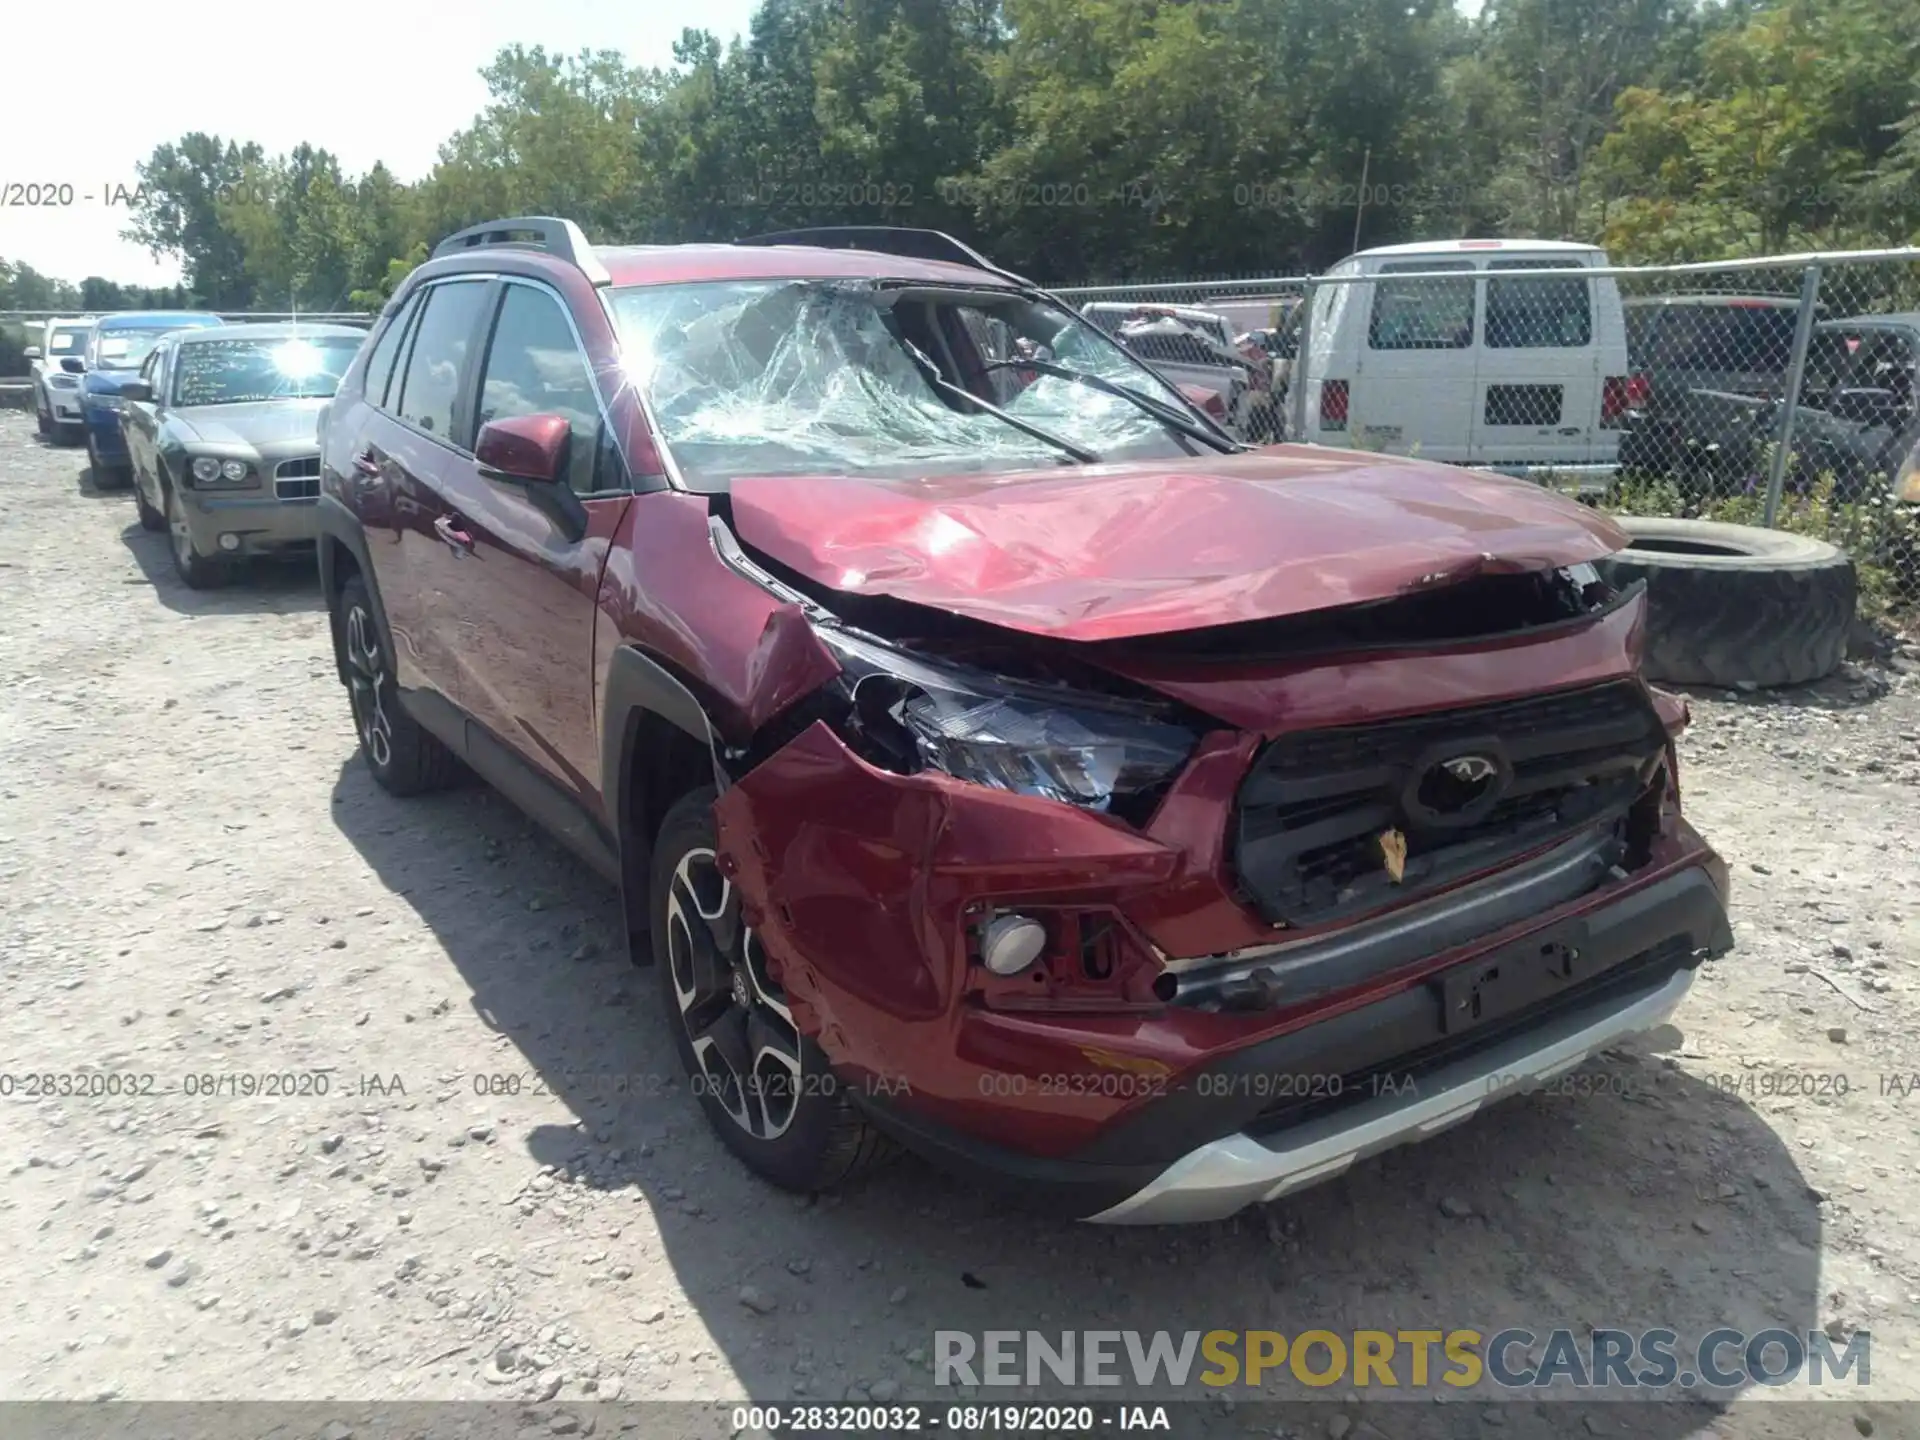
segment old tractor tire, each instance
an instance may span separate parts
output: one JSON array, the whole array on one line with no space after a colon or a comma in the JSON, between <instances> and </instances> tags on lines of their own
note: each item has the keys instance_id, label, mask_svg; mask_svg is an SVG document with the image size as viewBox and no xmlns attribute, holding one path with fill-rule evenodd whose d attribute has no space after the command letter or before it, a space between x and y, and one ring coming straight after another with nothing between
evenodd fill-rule
<instances>
[{"instance_id":1,"label":"old tractor tire","mask_svg":"<svg viewBox=\"0 0 1920 1440\"><path fill-rule=\"evenodd\" d=\"M1817 539L1782 531L1697 520L1650 517L1615 516L1632 541L1630 547L1599 562L1603 572L1616 587L1645 579L1648 589L1648 622L1644 666L1647 679L1677 684L1728 687L1776 687L1812 682L1830 673L1843 658L1856 609L1857 579L1854 563L1835 546Z\"/></svg>"}]
</instances>

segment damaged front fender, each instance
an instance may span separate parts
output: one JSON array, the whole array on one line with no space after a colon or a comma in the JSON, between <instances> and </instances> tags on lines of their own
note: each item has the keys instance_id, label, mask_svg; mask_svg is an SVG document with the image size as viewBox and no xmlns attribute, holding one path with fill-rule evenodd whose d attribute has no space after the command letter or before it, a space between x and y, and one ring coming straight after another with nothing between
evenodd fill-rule
<instances>
[{"instance_id":1,"label":"damaged front fender","mask_svg":"<svg viewBox=\"0 0 1920 1440\"><path fill-rule=\"evenodd\" d=\"M964 1111L983 1103L981 1037L964 1034L973 1026L1013 1022L959 1001L980 968L970 963L970 934L975 917L1002 906L1105 913L1136 893L1161 891L1181 873L1182 852L1108 817L1049 801L973 785L933 772L902 777L867 765L825 723L814 724L731 786L714 807L722 862L741 892L744 920L758 929L797 1022L843 1072L882 1078L912 1074L916 1102ZM1138 1019L1089 1015L1074 1021L1090 1039L1122 1053ZM1057 1063L1083 1070L1091 1062L1069 1043Z\"/></svg>"}]
</instances>

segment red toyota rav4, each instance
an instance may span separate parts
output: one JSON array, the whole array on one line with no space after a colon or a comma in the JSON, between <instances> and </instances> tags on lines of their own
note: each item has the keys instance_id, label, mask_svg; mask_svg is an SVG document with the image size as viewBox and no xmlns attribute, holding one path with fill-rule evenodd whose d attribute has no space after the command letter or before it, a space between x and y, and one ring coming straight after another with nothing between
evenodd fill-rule
<instances>
[{"instance_id":1,"label":"red toyota rav4","mask_svg":"<svg viewBox=\"0 0 1920 1440\"><path fill-rule=\"evenodd\" d=\"M1729 949L1725 866L1680 816L1673 743L1686 710L1637 675L1644 595L1610 587L1594 564L1626 542L1605 517L1525 483L1402 458L1298 445L1248 450L1071 308L943 234L886 228L793 232L724 245L596 248L568 221L532 216L478 226L447 239L389 302L323 420L322 568L336 658L368 768L394 794L415 794L476 770L622 887L634 960L655 962L683 1065L721 1138L779 1185L824 1188L896 1140L1103 1222L1215 1218L1327 1177L1392 1144L1423 1137L1669 1016L1702 960Z\"/></svg>"}]
</instances>

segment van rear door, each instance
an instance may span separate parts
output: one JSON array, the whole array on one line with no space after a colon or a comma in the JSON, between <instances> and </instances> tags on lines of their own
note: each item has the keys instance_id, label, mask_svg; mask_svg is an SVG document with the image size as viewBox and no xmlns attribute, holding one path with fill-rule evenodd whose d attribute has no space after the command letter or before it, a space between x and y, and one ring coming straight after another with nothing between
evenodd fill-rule
<instances>
[{"instance_id":1,"label":"van rear door","mask_svg":"<svg viewBox=\"0 0 1920 1440\"><path fill-rule=\"evenodd\" d=\"M1496 256L1488 258L1481 345L1477 355L1472 407L1474 463L1498 465L1583 464L1612 460L1613 453L1601 454L1598 439L1602 393L1597 309L1593 280L1569 275L1537 276L1502 272L1588 268L1581 255Z\"/></svg>"},{"instance_id":2,"label":"van rear door","mask_svg":"<svg viewBox=\"0 0 1920 1440\"><path fill-rule=\"evenodd\" d=\"M1372 292L1351 384L1346 445L1455 463L1470 459L1474 388L1475 284L1470 278L1453 279L1437 272L1472 272L1473 261L1433 258L1384 262L1376 273L1382 278L1355 288Z\"/></svg>"}]
</instances>

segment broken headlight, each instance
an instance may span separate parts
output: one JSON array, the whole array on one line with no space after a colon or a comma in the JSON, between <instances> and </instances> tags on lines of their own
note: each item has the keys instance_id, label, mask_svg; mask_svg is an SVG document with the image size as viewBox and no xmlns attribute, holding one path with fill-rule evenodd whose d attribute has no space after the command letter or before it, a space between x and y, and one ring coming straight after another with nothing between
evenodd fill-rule
<instances>
[{"instance_id":1,"label":"broken headlight","mask_svg":"<svg viewBox=\"0 0 1920 1440\"><path fill-rule=\"evenodd\" d=\"M853 712L847 722L872 757L904 773L928 767L971 783L1106 811L1116 799L1150 792L1173 777L1190 755L1198 738L1191 729L1162 717L1153 707L1104 697L1060 692L957 665L937 663L825 627L816 632L840 660L852 686Z\"/></svg>"}]
</instances>

